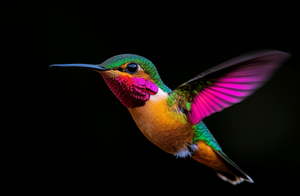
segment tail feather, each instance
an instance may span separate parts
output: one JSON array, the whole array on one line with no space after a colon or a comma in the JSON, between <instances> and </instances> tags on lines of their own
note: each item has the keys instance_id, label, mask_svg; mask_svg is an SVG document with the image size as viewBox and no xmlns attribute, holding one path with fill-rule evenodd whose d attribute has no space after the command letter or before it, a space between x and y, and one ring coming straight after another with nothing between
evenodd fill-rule
<instances>
[{"instance_id":1,"label":"tail feather","mask_svg":"<svg viewBox=\"0 0 300 196\"><path fill-rule=\"evenodd\" d=\"M234 185L238 184L244 181L251 182L249 183L254 183L250 176L249 176L238 166L221 151L214 150L216 153L226 161L225 163L230 169L233 173L233 174L226 173L215 170L215 171L218 176L219 177L225 181L226 181Z\"/></svg>"},{"instance_id":2,"label":"tail feather","mask_svg":"<svg viewBox=\"0 0 300 196\"><path fill-rule=\"evenodd\" d=\"M199 148L195 149L194 154L192 158L201 163L210 167L215 170L216 174L222 179L234 185L238 184L244 181L248 182L253 183L253 180L239 167L220 150L216 150L211 147L201 140L197 145L198 147Z\"/></svg>"}]
</instances>

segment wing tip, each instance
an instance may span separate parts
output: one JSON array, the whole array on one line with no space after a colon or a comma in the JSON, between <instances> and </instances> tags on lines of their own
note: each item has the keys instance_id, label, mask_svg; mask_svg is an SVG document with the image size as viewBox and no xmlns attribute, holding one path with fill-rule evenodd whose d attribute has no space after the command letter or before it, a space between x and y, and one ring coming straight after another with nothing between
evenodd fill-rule
<instances>
[{"instance_id":1,"label":"wing tip","mask_svg":"<svg viewBox=\"0 0 300 196\"><path fill-rule=\"evenodd\" d=\"M244 57L251 58L257 58L270 55L277 55L271 60L278 62L278 64L282 63L283 62L292 55L291 54L291 53L280 51L278 50L267 49L263 50L259 50L251 52L245 54L240 56L241 57L246 56Z\"/></svg>"},{"instance_id":2,"label":"wing tip","mask_svg":"<svg viewBox=\"0 0 300 196\"><path fill-rule=\"evenodd\" d=\"M252 59L261 58L272 55L273 56L271 60L275 62L277 63L275 64L280 64L289 58L291 55L290 53L284 52L278 50L268 49L264 49L262 50L258 50L242 54L224 62L202 73L202 77L204 77L209 74L213 72L215 72L219 70L227 67L233 64L237 64L243 62L243 61L247 61Z\"/></svg>"}]
</instances>

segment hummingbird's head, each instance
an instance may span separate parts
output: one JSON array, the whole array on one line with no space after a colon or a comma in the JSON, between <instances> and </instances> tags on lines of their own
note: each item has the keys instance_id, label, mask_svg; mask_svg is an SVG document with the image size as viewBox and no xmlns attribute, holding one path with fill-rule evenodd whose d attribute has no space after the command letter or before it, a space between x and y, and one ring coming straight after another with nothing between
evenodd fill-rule
<instances>
[{"instance_id":1,"label":"hummingbird's head","mask_svg":"<svg viewBox=\"0 0 300 196\"><path fill-rule=\"evenodd\" d=\"M144 105L147 100L149 100L151 95L155 95L160 89L167 93L172 92L168 87L164 85L158 73L156 68L151 61L141 56L132 54L123 54L121 55L113 56L102 63L97 65L83 64L59 64L51 65L51 67L75 67L86 68L91 69L100 73L109 87L119 100L127 107L133 107L140 106Z\"/></svg>"}]
</instances>

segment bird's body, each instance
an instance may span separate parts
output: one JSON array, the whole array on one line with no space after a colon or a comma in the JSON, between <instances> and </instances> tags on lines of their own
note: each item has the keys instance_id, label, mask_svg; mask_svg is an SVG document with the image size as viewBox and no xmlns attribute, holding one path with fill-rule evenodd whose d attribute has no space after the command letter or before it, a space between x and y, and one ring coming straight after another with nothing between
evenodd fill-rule
<instances>
[{"instance_id":1,"label":"bird's body","mask_svg":"<svg viewBox=\"0 0 300 196\"><path fill-rule=\"evenodd\" d=\"M213 149L221 149L202 121L198 126L194 126L187 122L184 116L178 112L178 106L169 107L167 103L168 94L160 90L159 90L157 94L150 97L146 104L142 107L128 108L134 120L141 131L150 141L163 150L168 153L173 154L179 157L184 157L191 156L198 161L208 166L220 171L229 172L230 170L224 163L222 159L217 154ZM196 142L193 141L196 132L202 134L206 134L209 136L204 140L200 140ZM198 151L194 151L192 156L190 151L194 148L198 148L195 146L199 146Z\"/></svg>"},{"instance_id":2,"label":"bird's body","mask_svg":"<svg viewBox=\"0 0 300 196\"><path fill-rule=\"evenodd\" d=\"M178 157L186 157L190 156L197 161L206 165L214 169L219 177L233 184L237 184L243 181L253 182L251 178L224 154L221 148L203 122L203 118L241 101L261 86L287 57L287 54L277 51L267 51L258 53L246 55L237 58L215 67L199 75L172 91L162 82L154 65L148 60L141 56L129 54L115 56L98 65L75 64L57 65L52 65L52 67L80 67L93 69L100 73L111 90L129 111L140 130L150 141L163 150Z\"/></svg>"}]
</instances>

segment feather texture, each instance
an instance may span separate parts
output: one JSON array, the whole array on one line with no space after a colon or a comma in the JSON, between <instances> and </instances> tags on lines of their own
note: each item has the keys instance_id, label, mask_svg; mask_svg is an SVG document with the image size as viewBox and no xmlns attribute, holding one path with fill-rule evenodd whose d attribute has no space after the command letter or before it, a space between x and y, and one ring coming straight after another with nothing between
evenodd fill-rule
<instances>
[{"instance_id":1,"label":"feather texture","mask_svg":"<svg viewBox=\"0 0 300 196\"><path fill-rule=\"evenodd\" d=\"M222 110L230 106L243 100L250 95L267 81L270 77L279 67L282 62L287 59L289 54L277 51L264 51L243 55L212 68L204 72L176 88L170 95L168 102L170 106L176 103L186 110L188 120L192 124L198 124L203 119L211 114Z\"/></svg>"}]
</instances>

